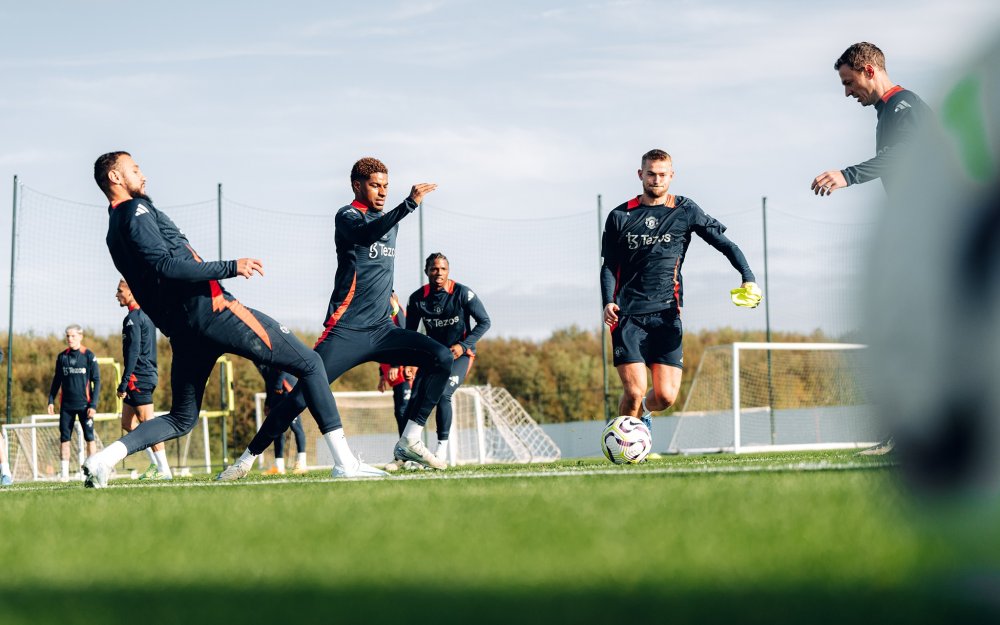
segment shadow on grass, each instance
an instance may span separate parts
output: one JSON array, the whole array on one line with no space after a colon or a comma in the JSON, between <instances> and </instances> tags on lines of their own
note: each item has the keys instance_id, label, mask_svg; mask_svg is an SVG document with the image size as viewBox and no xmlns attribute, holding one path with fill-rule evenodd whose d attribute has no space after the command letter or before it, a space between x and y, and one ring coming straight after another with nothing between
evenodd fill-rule
<instances>
[{"instance_id":1,"label":"shadow on grass","mask_svg":"<svg viewBox=\"0 0 1000 625\"><path fill-rule=\"evenodd\" d=\"M670 587L620 588L610 579L597 589L575 590L545 588L448 591L436 588L431 579L425 586L330 588L281 587L231 588L146 586L141 588L89 590L85 589L0 587L0 622L5 625L40 624L128 623L194 625L202 624L289 623L443 623L694 623L787 624L846 623L957 623L1000 622L1000 611L987 605L980 589L937 585L905 592L884 593L873 590L850 592L802 588L780 592L755 590L687 591L672 593Z\"/></svg>"}]
</instances>

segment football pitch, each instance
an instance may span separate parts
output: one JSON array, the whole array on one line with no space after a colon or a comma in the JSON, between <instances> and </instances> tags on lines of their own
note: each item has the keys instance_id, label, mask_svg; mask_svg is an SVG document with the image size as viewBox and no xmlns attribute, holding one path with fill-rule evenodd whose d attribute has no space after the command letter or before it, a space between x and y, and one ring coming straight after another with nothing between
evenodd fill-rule
<instances>
[{"instance_id":1,"label":"football pitch","mask_svg":"<svg viewBox=\"0 0 1000 625\"><path fill-rule=\"evenodd\" d=\"M105 490L87 491L79 484L17 484L1 491L0 623L404 623L712 623L984 622L1000 615L982 585L982 571L997 571L997 539L991 538L972 556L930 520L896 482L896 467L882 459L860 459L845 451L769 455L669 457L632 467L616 467L601 459L565 461L551 465L473 467L414 473L377 481L332 481L326 471L300 476L265 476L254 473L241 483L214 483L206 476L150 485L120 479Z\"/></svg>"}]
</instances>

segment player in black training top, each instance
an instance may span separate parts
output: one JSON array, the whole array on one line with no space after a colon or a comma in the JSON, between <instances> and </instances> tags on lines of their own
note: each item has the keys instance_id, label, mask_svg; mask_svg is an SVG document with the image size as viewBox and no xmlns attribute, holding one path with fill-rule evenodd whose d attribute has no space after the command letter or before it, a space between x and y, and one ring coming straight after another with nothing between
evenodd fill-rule
<instances>
[{"instance_id":1,"label":"player in black training top","mask_svg":"<svg viewBox=\"0 0 1000 625\"><path fill-rule=\"evenodd\" d=\"M296 378L290 374L266 365L258 364L257 368L265 383L265 394L264 409L265 419L271 408L285 398L292 390L297 382ZM301 474L308 472L307 465L307 441L300 415L291 422L290 427L294 436L297 449L297 458L294 473ZM265 474L286 474L286 469L284 456L285 446L285 436L283 434L274 440L274 449L275 463Z\"/></svg>"},{"instance_id":2,"label":"player in black training top","mask_svg":"<svg viewBox=\"0 0 1000 625\"><path fill-rule=\"evenodd\" d=\"M819 175L812 181L811 188L815 194L822 196L831 194L834 190L880 178L887 194L894 195L902 172L896 171L898 164L920 129L932 122L933 113L927 104L913 92L893 83L886 73L884 55L878 47L870 43L862 42L851 45L834 63L844 89L845 97L853 97L863 106L874 106L877 114L876 139L876 156L864 162L838 170L830 170Z\"/></svg>"},{"instance_id":3,"label":"player in black training top","mask_svg":"<svg viewBox=\"0 0 1000 625\"><path fill-rule=\"evenodd\" d=\"M129 311L123 321L122 337L124 368L117 390L117 395L122 401L121 427L126 433L136 429L137 424L154 418L153 394L158 382L156 331L152 322L139 306L125 280L120 280L116 292L116 298L121 307L127 307ZM162 442L146 448L152 462L139 479L173 479Z\"/></svg>"},{"instance_id":4,"label":"player in black training top","mask_svg":"<svg viewBox=\"0 0 1000 625\"><path fill-rule=\"evenodd\" d=\"M429 467L443 469L447 466L429 452L420 439L427 418L443 392L451 368L451 357L447 349L426 336L399 328L391 320L390 308L398 223L417 208L424 196L437 188L434 184L414 184L408 197L393 210L384 211L388 185L388 169L379 159L362 158L352 166L350 178L355 198L352 203L339 209L336 216L334 239L337 257L337 269L324 329L314 349L321 355L330 383L356 365L369 361L418 366L411 397L406 409L407 424L394 450L394 458L414 461ZM286 400L274 407L239 462L250 462L287 428L292 419L304 406L297 386ZM326 433L335 423L321 423L321 432Z\"/></svg>"},{"instance_id":5,"label":"player in black training top","mask_svg":"<svg viewBox=\"0 0 1000 625\"><path fill-rule=\"evenodd\" d=\"M834 63L847 97L853 97L863 106L874 106L877 114L875 157L864 162L841 170L833 170L822 173L813 180L811 188L819 196L827 195L840 188L881 178L885 192L891 196L897 194L903 173L899 164L913 145L916 134L933 121L933 111L916 94L895 84L886 74L884 53L874 44L863 42L851 45ZM858 453L862 455L882 455L892 451L894 444L891 436L873 447Z\"/></svg>"},{"instance_id":6,"label":"player in black training top","mask_svg":"<svg viewBox=\"0 0 1000 625\"><path fill-rule=\"evenodd\" d=\"M425 270L429 283L413 292L409 297L406 309L406 328L415 331L422 320L428 336L450 349L453 360L448 384L436 407L436 420L438 444L435 454L439 459L446 462L449 436L453 417L452 396L465 379L474 361L476 344L490 327L490 319L480 298L468 287L449 279L449 260L442 253L433 253L425 260Z\"/></svg>"},{"instance_id":7,"label":"player in black training top","mask_svg":"<svg viewBox=\"0 0 1000 625\"><path fill-rule=\"evenodd\" d=\"M619 415L639 416L651 428L650 412L663 410L674 404L681 384L683 361L681 312L683 293L681 266L694 233L724 255L740 274L743 288L756 288L755 278L741 250L724 235L726 227L707 214L691 199L669 194L668 189L674 173L670 155L656 148L643 155L638 174L643 186L643 194L617 207L608 215L602 240L603 261L600 278L605 323L611 327L614 363L621 379L624 393L619 407ZM652 370L653 388L647 396L647 367Z\"/></svg>"},{"instance_id":8,"label":"player in black training top","mask_svg":"<svg viewBox=\"0 0 1000 625\"><path fill-rule=\"evenodd\" d=\"M60 477L62 481L69 481L70 440L74 423L79 418L86 444L86 452L89 458L95 453L96 445L94 435L93 422L100 389L100 373L95 354L82 345L83 334L80 325L67 326L65 335L68 348L57 356L54 375L48 396L47 414L54 415L54 403L59 392L60 410L60 443L61 465Z\"/></svg>"},{"instance_id":9,"label":"player in black training top","mask_svg":"<svg viewBox=\"0 0 1000 625\"><path fill-rule=\"evenodd\" d=\"M109 226L106 241L114 264L127 281L138 303L158 328L170 338L173 355L171 370L172 407L169 414L139 424L135 430L88 459L84 466L88 487L105 487L111 468L126 456L158 442L176 438L192 430L197 420L207 380L220 355L231 352L257 363L265 363L295 374L313 415L323 422L338 418L319 356L273 319L240 303L219 284L222 279L263 273L262 261L250 258L203 262L171 219L157 209L145 194L145 177L128 152L113 152L98 157L94 167L95 180L109 200ZM338 474L360 477L372 468L357 461L341 433L330 447Z\"/></svg>"}]
</instances>

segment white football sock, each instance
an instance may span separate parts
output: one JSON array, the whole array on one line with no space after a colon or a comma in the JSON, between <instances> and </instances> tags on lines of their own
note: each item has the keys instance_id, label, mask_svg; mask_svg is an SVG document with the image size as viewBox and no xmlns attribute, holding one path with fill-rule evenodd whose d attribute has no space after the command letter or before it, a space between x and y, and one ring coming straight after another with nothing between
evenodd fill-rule
<instances>
[{"instance_id":1,"label":"white football sock","mask_svg":"<svg viewBox=\"0 0 1000 625\"><path fill-rule=\"evenodd\" d=\"M448 440L438 441L437 449L435 454L438 458L445 459L447 454L448 446Z\"/></svg>"},{"instance_id":2,"label":"white football sock","mask_svg":"<svg viewBox=\"0 0 1000 625\"><path fill-rule=\"evenodd\" d=\"M159 469L159 466L155 453L152 449L152 447L147 447L146 450L147 454L149 457L151 463L157 464L157 465Z\"/></svg>"},{"instance_id":3,"label":"white football sock","mask_svg":"<svg viewBox=\"0 0 1000 625\"><path fill-rule=\"evenodd\" d=\"M106 447L101 451L95 454L100 460L110 466L114 466L123 460L128 454L126 446L118 440Z\"/></svg>"},{"instance_id":4,"label":"white football sock","mask_svg":"<svg viewBox=\"0 0 1000 625\"><path fill-rule=\"evenodd\" d=\"M424 427L411 420L408 420L403 432L402 437L412 442L419 440L421 437Z\"/></svg>"},{"instance_id":5,"label":"white football sock","mask_svg":"<svg viewBox=\"0 0 1000 625\"><path fill-rule=\"evenodd\" d=\"M647 413L651 413L651 411L647 408L646 401L647 397L645 396L644 395L641 404L642 414L644 415Z\"/></svg>"},{"instance_id":6,"label":"white football sock","mask_svg":"<svg viewBox=\"0 0 1000 625\"><path fill-rule=\"evenodd\" d=\"M352 470L357 468L359 462L350 449L342 428L324 434L323 436L333 456L336 465Z\"/></svg>"},{"instance_id":7,"label":"white football sock","mask_svg":"<svg viewBox=\"0 0 1000 625\"><path fill-rule=\"evenodd\" d=\"M7 476L11 476L11 472L10 470L9 463L5 462L0 463L0 475Z\"/></svg>"},{"instance_id":8,"label":"white football sock","mask_svg":"<svg viewBox=\"0 0 1000 625\"><path fill-rule=\"evenodd\" d=\"M61 460L61 471L60 475L63 477L68 477L69 473L69 460Z\"/></svg>"},{"instance_id":9,"label":"white football sock","mask_svg":"<svg viewBox=\"0 0 1000 625\"><path fill-rule=\"evenodd\" d=\"M248 470L252 467L254 462L258 456L251 453L248 448L240 457L237 462L241 467Z\"/></svg>"},{"instance_id":10,"label":"white football sock","mask_svg":"<svg viewBox=\"0 0 1000 625\"><path fill-rule=\"evenodd\" d=\"M274 465L281 474L285 473L285 461L283 457L281 458L275 458L275 462Z\"/></svg>"},{"instance_id":11,"label":"white football sock","mask_svg":"<svg viewBox=\"0 0 1000 625\"><path fill-rule=\"evenodd\" d=\"M167 477L172 478L172 473L169 467L165 449L155 452L154 453L154 462L156 463L159 473Z\"/></svg>"},{"instance_id":12,"label":"white football sock","mask_svg":"<svg viewBox=\"0 0 1000 625\"><path fill-rule=\"evenodd\" d=\"M300 469L307 469L307 456L306 452L300 452L297 454L296 467Z\"/></svg>"}]
</instances>

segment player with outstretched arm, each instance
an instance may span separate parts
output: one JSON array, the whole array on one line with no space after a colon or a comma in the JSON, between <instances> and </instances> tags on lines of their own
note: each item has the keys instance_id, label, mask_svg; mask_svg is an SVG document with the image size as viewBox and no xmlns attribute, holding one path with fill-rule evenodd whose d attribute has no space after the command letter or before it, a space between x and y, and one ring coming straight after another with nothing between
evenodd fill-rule
<instances>
[{"instance_id":1,"label":"player with outstretched arm","mask_svg":"<svg viewBox=\"0 0 1000 625\"><path fill-rule=\"evenodd\" d=\"M620 376L624 391L619 407L619 415L639 416L651 432L651 412L665 410L675 402L681 384L683 365L681 310L683 293L681 266L694 233L724 255L740 274L742 285L732 292L733 301L739 305L756 306L760 301L760 292L755 283L755 277L739 247L725 236L725 226L707 214L690 198L672 195L668 192L674 173L670 154L655 148L643 155L638 173L644 193L612 210L607 218L602 239L602 264L600 275L604 322L611 328L614 364ZM652 390L647 394L647 367L652 371Z\"/></svg>"}]
</instances>

